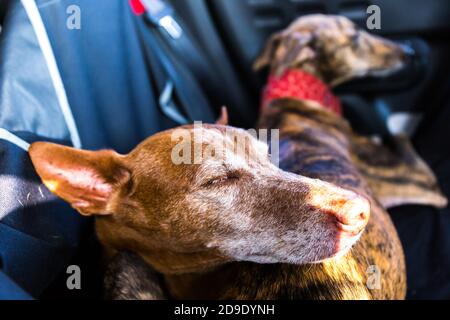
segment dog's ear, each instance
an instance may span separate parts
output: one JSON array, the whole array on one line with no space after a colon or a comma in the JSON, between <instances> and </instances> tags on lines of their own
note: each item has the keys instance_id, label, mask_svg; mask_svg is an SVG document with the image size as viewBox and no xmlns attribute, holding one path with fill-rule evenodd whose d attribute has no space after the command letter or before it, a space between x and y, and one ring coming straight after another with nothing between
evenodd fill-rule
<instances>
[{"instance_id":1,"label":"dog's ear","mask_svg":"<svg viewBox=\"0 0 450 320\"><path fill-rule=\"evenodd\" d=\"M29 153L33 164L37 172L49 190L68 202L83 215L104 215L111 214L111 205L115 196L128 189L131 181L131 173L122 163L122 156L111 150L93 151L86 151L46 142L37 142L30 145Z\"/></svg>"},{"instance_id":2,"label":"dog's ear","mask_svg":"<svg viewBox=\"0 0 450 320\"><path fill-rule=\"evenodd\" d=\"M227 108L226 106L222 106L221 109L221 114L219 118L217 119L216 124L221 125L228 125L229 121Z\"/></svg>"},{"instance_id":3,"label":"dog's ear","mask_svg":"<svg viewBox=\"0 0 450 320\"><path fill-rule=\"evenodd\" d=\"M262 53L259 56L255 61L253 65L253 69L255 72L260 70L270 65L277 49L278 49L280 43L283 37L282 33L279 33L272 35L266 43Z\"/></svg>"},{"instance_id":4,"label":"dog's ear","mask_svg":"<svg viewBox=\"0 0 450 320\"><path fill-rule=\"evenodd\" d=\"M269 41L263 53L256 61L253 69L258 70L270 64L271 68L271 72L277 75L281 75L286 69L299 66L303 63L316 57L316 54L311 45L314 36L312 32L295 30L297 31L291 31L274 35Z\"/></svg>"}]
</instances>

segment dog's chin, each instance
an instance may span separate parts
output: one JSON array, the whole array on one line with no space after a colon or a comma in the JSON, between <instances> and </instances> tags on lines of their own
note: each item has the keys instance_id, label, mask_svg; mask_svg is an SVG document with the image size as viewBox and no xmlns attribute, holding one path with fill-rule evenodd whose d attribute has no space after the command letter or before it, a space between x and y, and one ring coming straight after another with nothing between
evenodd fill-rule
<instances>
[{"instance_id":1,"label":"dog's chin","mask_svg":"<svg viewBox=\"0 0 450 320\"><path fill-rule=\"evenodd\" d=\"M346 236L339 237L333 249L328 252L324 253L324 252L318 254L316 258L310 259L312 260L308 262L302 261L304 262L296 264L317 264L334 260L338 260L343 257L347 255L353 247L359 240L363 232L362 230L359 234L350 237Z\"/></svg>"},{"instance_id":2,"label":"dog's chin","mask_svg":"<svg viewBox=\"0 0 450 320\"><path fill-rule=\"evenodd\" d=\"M357 234L351 234L347 232L339 232L335 234L333 238L330 238L324 242L314 247L307 249L302 246L299 247L303 248L297 252L290 251L289 253L286 252L282 254L278 252L270 254L254 254L239 258L235 257L235 260L251 262L261 264L274 264L278 263L298 265L316 264L339 258L345 256L358 241L364 231L364 229Z\"/></svg>"},{"instance_id":3,"label":"dog's chin","mask_svg":"<svg viewBox=\"0 0 450 320\"><path fill-rule=\"evenodd\" d=\"M390 76L402 70L405 66L405 64L403 63L397 63L397 64L391 67L387 68L383 68L371 70L368 73L369 76L374 77L378 77L382 78Z\"/></svg>"},{"instance_id":4,"label":"dog's chin","mask_svg":"<svg viewBox=\"0 0 450 320\"><path fill-rule=\"evenodd\" d=\"M339 240L336 245L336 249L335 253L331 255L332 256L321 261L322 262L332 260L336 260L341 258L349 253L349 252L353 247L359 240L363 232L362 230L361 232L354 236L348 237L346 236L342 236Z\"/></svg>"},{"instance_id":5,"label":"dog's chin","mask_svg":"<svg viewBox=\"0 0 450 320\"><path fill-rule=\"evenodd\" d=\"M360 79L369 77L378 78L385 78L395 74L399 72L405 68L407 64L400 62L396 64L387 68L377 68L366 70L368 69L360 70L355 70L350 74L345 75L338 78L332 81L331 84L332 87L336 87L356 79Z\"/></svg>"}]
</instances>

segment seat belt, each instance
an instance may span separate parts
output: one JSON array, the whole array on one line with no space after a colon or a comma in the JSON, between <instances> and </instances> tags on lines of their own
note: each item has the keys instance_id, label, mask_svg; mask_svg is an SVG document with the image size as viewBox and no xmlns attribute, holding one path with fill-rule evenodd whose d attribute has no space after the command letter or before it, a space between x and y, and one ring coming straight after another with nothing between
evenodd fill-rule
<instances>
[{"instance_id":1,"label":"seat belt","mask_svg":"<svg viewBox=\"0 0 450 320\"><path fill-rule=\"evenodd\" d=\"M201 120L205 122L214 122L215 116L211 109L209 102L197 80L191 71L198 58L193 57L195 50L183 50L185 55L181 56L179 50L174 48L184 48L188 43L191 49L192 44L181 24L175 19L174 10L165 0L136 0L130 2L135 13L140 14L145 13L143 21L139 21L141 35L144 42L144 47L160 93L158 104L162 112L167 116L179 124L185 124L197 120ZM137 13L134 7L141 2L142 6ZM163 73L166 79L161 79Z\"/></svg>"}]
</instances>

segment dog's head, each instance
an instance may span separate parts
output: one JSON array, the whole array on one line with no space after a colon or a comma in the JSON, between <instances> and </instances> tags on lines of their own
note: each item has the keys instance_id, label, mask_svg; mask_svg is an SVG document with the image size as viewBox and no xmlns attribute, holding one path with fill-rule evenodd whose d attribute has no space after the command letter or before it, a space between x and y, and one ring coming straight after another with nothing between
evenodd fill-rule
<instances>
[{"instance_id":1,"label":"dog's head","mask_svg":"<svg viewBox=\"0 0 450 320\"><path fill-rule=\"evenodd\" d=\"M261 56L256 61L254 67L257 71L263 67L270 65L273 73L280 75L288 68L301 68L316 75L329 84L334 86L355 77L388 75L402 68L410 56L411 49L388 40L371 34L358 28L353 22L343 16L323 15L318 14L304 16L295 21L285 30L272 36L269 40Z\"/></svg>"},{"instance_id":2,"label":"dog's head","mask_svg":"<svg viewBox=\"0 0 450 320\"><path fill-rule=\"evenodd\" d=\"M127 155L120 155L112 151L84 151L50 143L40 142L30 145L30 156L38 173L47 187L84 215L95 215L98 235L106 246L119 250L135 251L162 273L172 273L194 271L231 261L251 261L261 263L289 263L300 264L317 262L346 252L357 241L367 222L370 210L368 201L355 193L318 180L284 172L270 162L267 146L243 130L225 126L211 125L200 128L188 126L159 133L147 139Z\"/></svg>"}]
</instances>

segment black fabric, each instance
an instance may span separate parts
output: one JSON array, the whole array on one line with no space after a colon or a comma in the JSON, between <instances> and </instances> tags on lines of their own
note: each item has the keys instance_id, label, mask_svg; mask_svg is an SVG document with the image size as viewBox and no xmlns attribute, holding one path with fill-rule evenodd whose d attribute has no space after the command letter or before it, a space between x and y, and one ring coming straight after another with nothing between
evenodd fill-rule
<instances>
[{"instance_id":1,"label":"black fabric","mask_svg":"<svg viewBox=\"0 0 450 320\"><path fill-rule=\"evenodd\" d=\"M67 265L74 255L81 240L84 228L89 219L83 218L78 214L66 203L49 192L35 172L27 152L8 141L0 139L0 188L1 192L0 205L0 245L1 271L9 277L19 286L33 297L38 297L50 284ZM50 140L29 133L18 133L16 134L28 142ZM6 290L0 281L0 292ZM51 141L66 144L68 142L51 140Z\"/></svg>"},{"instance_id":2,"label":"black fabric","mask_svg":"<svg viewBox=\"0 0 450 320\"><path fill-rule=\"evenodd\" d=\"M177 121L178 124L184 124L191 123L196 120L202 120L208 123L214 122L215 117L210 107L209 102L201 87L189 68L181 63L176 57L174 53L163 39L165 31L141 20L136 21L145 51L151 66L153 75L157 69L164 79L158 81L159 92L162 92L168 81L172 82L174 89L174 95L178 96L177 103L172 100L170 111L176 110L184 113L185 120ZM169 117L171 115L166 113ZM187 40L183 37L182 39Z\"/></svg>"},{"instance_id":3,"label":"black fabric","mask_svg":"<svg viewBox=\"0 0 450 320\"><path fill-rule=\"evenodd\" d=\"M403 244L406 257L408 278L408 299L450 299L450 208L439 210L433 208L421 206L406 206L390 210L392 217L397 228ZM445 85L440 92L444 93L444 96L440 96L436 104L439 110L429 110L428 117L425 121L415 140L415 145L418 151L424 158L433 170L437 177L444 193L450 200L450 93L450 79L441 82Z\"/></svg>"},{"instance_id":4,"label":"black fabric","mask_svg":"<svg viewBox=\"0 0 450 320\"><path fill-rule=\"evenodd\" d=\"M68 97L80 134L83 145L86 149L113 148L120 152L127 152L148 136L161 130L173 127L176 123L163 115L158 106L159 93L152 82L152 73L146 48L153 45L144 38L149 30L137 30L141 24L141 18L133 15L127 1L117 1L101 0L93 2L86 0L61 0L57 1L37 1L55 54ZM66 8L70 5L78 5L82 13L81 29L70 30L64 27L67 19ZM201 106L193 106L196 110L196 120L210 121L210 111Z\"/></svg>"},{"instance_id":5,"label":"black fabric","mask_svg":"<svg viewBox=\"0 0 450 320\"><path fill-rule=\"evenodd\" d=\"M0 127L13 131L24 131L55 139L69 139L69 134L56 95L44 57L38 44L37 38L25 10L20 1L15 0L10 3L0 37Z\"/></svg>"},{"instance_id":6,"label":"black fabric","mask_svg":"<svg viewBox=\"0 0 450 320\"><path fill-rule=\"evenodd\" d=\"M10 0L4 0L0 2L0 27L3 23L3 21L6 15L6 13L8 10L10 4Z\"/></svg>"},{"instance_id":7,"label":"black fabric","mask_svg":"<svg viewBox=\"0 0 450 320\"><path fill-rule=\"evenodd\" d=\"M232 61L231 48L224 43L219 26L217 26L215 17L211 11L211 1L197 0L169 0L175 8L177 15L182 18L191 35L193 50L198 49L199 53L190 55L189 59L185 57L182 61L186 63L199 80L206 93L211 101L211 105L216 108L226 104L228 110L230 123L235 126L245 128L253 127L257 120L257 115L259 104L259 94L255 95L250 94L245 82L242 78L242 74L239 74L237 69L233 67ZM186 60L190 60L194 62L189 64ZM180 50L182 57L184 50Z\"/></svg>"},{"instance_id":8,"label":"black fabric","mask_svg":"<svg viewBox=\"0 0 450 320\"><path fill-rule=\"evenodd\" d=\"M149 27L155 31L156 37L152 37L152 33L146 32L146 39L147 44L163 65L167 64L165 61L169 62L165 69L177 88L178 97L186 112L192 120L202 119L212 123L215 119L210 106L214 106L216 111L226 100L225 96L228 90L224 86L215 69L208 57L202 50L186 25L175 11L168 0L159 0L161 4L166 9L160 10L155 14L150 10L143 16ZM177 38L173 38L164 28L158 26L158 19L168 13L180 27L182 32L180 32Z\"/></svg>"},{"instance_id":9,"label":"black fabric","mask_svg":"<svg viewBox=\"0 0 450 320\"><path fill-rule=\"evenodd\" d=\"M0 270L0 300L30 300L31 298L27 293L22 290L22 288L21 288L2 272Z\"/></svg>"}]
</instances>

